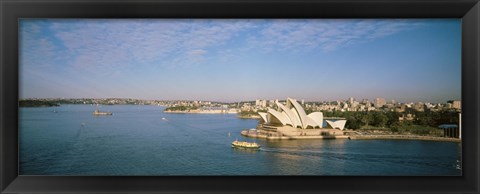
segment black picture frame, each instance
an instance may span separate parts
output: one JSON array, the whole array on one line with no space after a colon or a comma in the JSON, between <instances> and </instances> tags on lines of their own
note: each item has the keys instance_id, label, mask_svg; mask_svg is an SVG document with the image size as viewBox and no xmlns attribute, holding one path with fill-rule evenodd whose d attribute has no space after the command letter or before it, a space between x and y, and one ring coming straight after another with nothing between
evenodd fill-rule
<instances>
[{"instance_id":1,"label":"black picture frame","mask_svg":"<svg viewBox=\"0 0 480 194\"><path fill-rule=\"evenodd\" d=\"M479 193L479 187L479 116L480 34L480 5L478 0L304 0L297 1L291 0L184 0L136 1L104 0L100 1L86 0L37 0L0 0L1 37L0 94L0 193L103 193L107 192L172 193L289 193ZM464 128L462 136L463 176L432 177L424 176L416 177L402 176L398 177L360 176L202 176L42 176L18 176L18 28L18 18L462 18L462 124Z\"/></svg>"}]
</instances>

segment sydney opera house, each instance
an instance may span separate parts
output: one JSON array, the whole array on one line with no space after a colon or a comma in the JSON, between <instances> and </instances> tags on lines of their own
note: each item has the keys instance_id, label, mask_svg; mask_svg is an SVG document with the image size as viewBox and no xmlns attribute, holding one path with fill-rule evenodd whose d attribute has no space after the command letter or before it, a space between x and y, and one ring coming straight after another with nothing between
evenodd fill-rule
<instances>
[{"instance_id":1,"label":"sydney opera house","mask_svg":"<svg viewBox=\"0 0 480 194\"><path fill-rule=\"evenodd\" d=\"M277 110L269 108L267 113L259 112L259 114L262 118L265 123L276 125L280 124L283 125L287 125L295 128L306 129L322 128L323 124L323 112L314 112L307 115L305 111L301 105L295 100L287 97L286 105L281 104L280 102L276 101L275 102L278 108ZM343 130L347 120L343 120L331 121L327 120L326 122L328 127L333 128L337 128Z\"/></svg>"},{"instance_id":2,"label":"sydney opera house","mask_svg":"<svg viewBox=\"0 0 480 194\"><path fill-rule=\"evenodd\" d=\"M262 119L261 123L256 127L258 129L242 131L242 135L253 137L262 137L282 139L311 138L315 138L338 137L342 135L345 127L346 121L345 119L324 119L323 112L314 112L307 115L303 108L295 99L287 98L285 105L276 100L275 102L277 109L268 108L268 112L258 112Z\"/></svg>"}]
</instances>

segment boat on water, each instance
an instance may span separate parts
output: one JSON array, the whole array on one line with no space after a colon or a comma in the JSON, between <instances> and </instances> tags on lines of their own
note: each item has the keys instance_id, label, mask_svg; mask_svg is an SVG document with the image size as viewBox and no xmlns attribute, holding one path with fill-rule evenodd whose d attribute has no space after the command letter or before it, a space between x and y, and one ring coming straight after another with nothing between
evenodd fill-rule
<instances>
[{"instance_id":1,"label":"boat on water","mask_svg":"<svg viewBox=\"0 0 480 194\"><path fill-rule=\"evenodd\" d=\"M93 113L93 115L113 115L113 113L111 112L102 112L98 110L95 110Z\"/></svg>"},{"instance_id":2,"label":"boat on water","mask_svg":"<svg viewBox=\"0 0 480 194\"><path fill-rule=\"evenodd\" d=\"M97 107L95 111L93 113L94 116L105 115L113 115L113 113L111 112L107 112L99 111L98 106L97 104Z\"/></svg>"},{"instance_id":3,"label":"boat on water","mask_svg":"<svg viewBox=\"0 0 480 194\"><path fill-rule=\"evenodd\" d=\"M260 145L254 142L251 142L241 141L236 140L232 142L232 147L235 148L242 148L255 149L259 149L260 147Z\"/></svg>"}]
</instances>

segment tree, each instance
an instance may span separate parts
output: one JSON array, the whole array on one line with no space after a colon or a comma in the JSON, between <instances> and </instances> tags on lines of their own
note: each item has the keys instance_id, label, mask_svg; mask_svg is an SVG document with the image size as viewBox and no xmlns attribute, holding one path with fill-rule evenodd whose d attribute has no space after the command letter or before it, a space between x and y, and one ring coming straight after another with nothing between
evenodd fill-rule
<instances>
[{"instance_id":1,"label":"tree","mask_svg":"<svg viewBox=\"0 0 480 194\"><path fill-rule=\"evenodd\" d=\"M313 112L314 112L312 108L307 108L309 109L305 109L305 112L307 115Z\"/></svg>"},{"instance_id":2,"label":"tree","mask_svg":"<svg viewBox=\"0 0 480 194\"><path fill-rule=\"evenodd\" d=\"M350 129L359 129L361 127L361 123L357 120L353 119L347 119L346 127Z\"/></svg>"},{"instance_id":3,"label":"tree","mask_svg":"<svg viewBox=\"0 0 480 194\"><path fill-rule=\"evenodd\" d=\"M451 111L446 110L439 112L439 116L437 117L436 122L437 125L446 124L458 124L459 119L458 112L455 111Z\"/></svg>"},{"instance_id":4,"label":"tree","mask_svg":"<svg viewBox=\"0 0 480 194\"><path fill-rule=\"evenodd\" d=\"M399 119L399 113L395 112L386 112L387 121L386 125L390 127L394 124L399 122L398 117Z\"/></svg>"},{"instance_id":5,"label":"tree","mask_svg":"<svg viewBox=\"0 0 480 194\"><path fill-rule=\"evenodd\" d=\"M401 126L399 122L394 122L396 123L393 123L390 127L391 132L396 133L400 131L400 128Z\"/></svg>"},{"instance_id":6,"label":"tree","mask_svg":"<svg viewBox=\"0 0 480 194\"><path fill-rule=\"evenodd\" d=\"M372 116L370 112L367 112L363 114L361 118L361 121L364 126L368 127L368 126L372 120Z\"/></svg>"},{"instance_id":7,"label":"tree","mask_svg":"<svg viewBox=\"0 0 480 194\"><path fill-rule=\"evenodd\" d=\"M435 114L433 113L417 112L416 115L416 120L413 122L418 125L429 126L435 126L435 122L436 123L433 116Z\"/></svg>"},{"instance_id":8,"label":"tree","mask_svg":"<svg viewBox=\"0 0 480 194\"><path fill-rule=\"evenodd\" d=\"M379 127L385 127L385 125L386 125L388 121L388 117L382 112L376 112L373 114L373 118L372 121L373 119L372 125Z\"/></svg>"}]
</instances>

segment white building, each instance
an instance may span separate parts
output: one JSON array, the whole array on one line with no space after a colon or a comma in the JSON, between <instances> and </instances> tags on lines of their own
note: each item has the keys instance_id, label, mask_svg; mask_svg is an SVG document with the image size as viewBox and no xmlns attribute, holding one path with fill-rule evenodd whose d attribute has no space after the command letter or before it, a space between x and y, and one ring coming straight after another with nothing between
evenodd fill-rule
<instances>
[{"instance_id":1,"label":"white building","mask_svg":"<svg viewBox=\"0 0 480 194\"><path fill-rule=\"evenodd\" d=\"M265 113L260 111L259 114L265 123L273 125L291 126L292 128L306 129L323 128L323 112L314 112L307 115L302 107L295 99L287 98L286 106L276 100L275 103L277 105L277 109L268 108L268 111ZM331 128L337 128L343 130L346 122L346 120L339 120L335 121L327 121L327 126Z\"/></svg>"}]
</instances>

